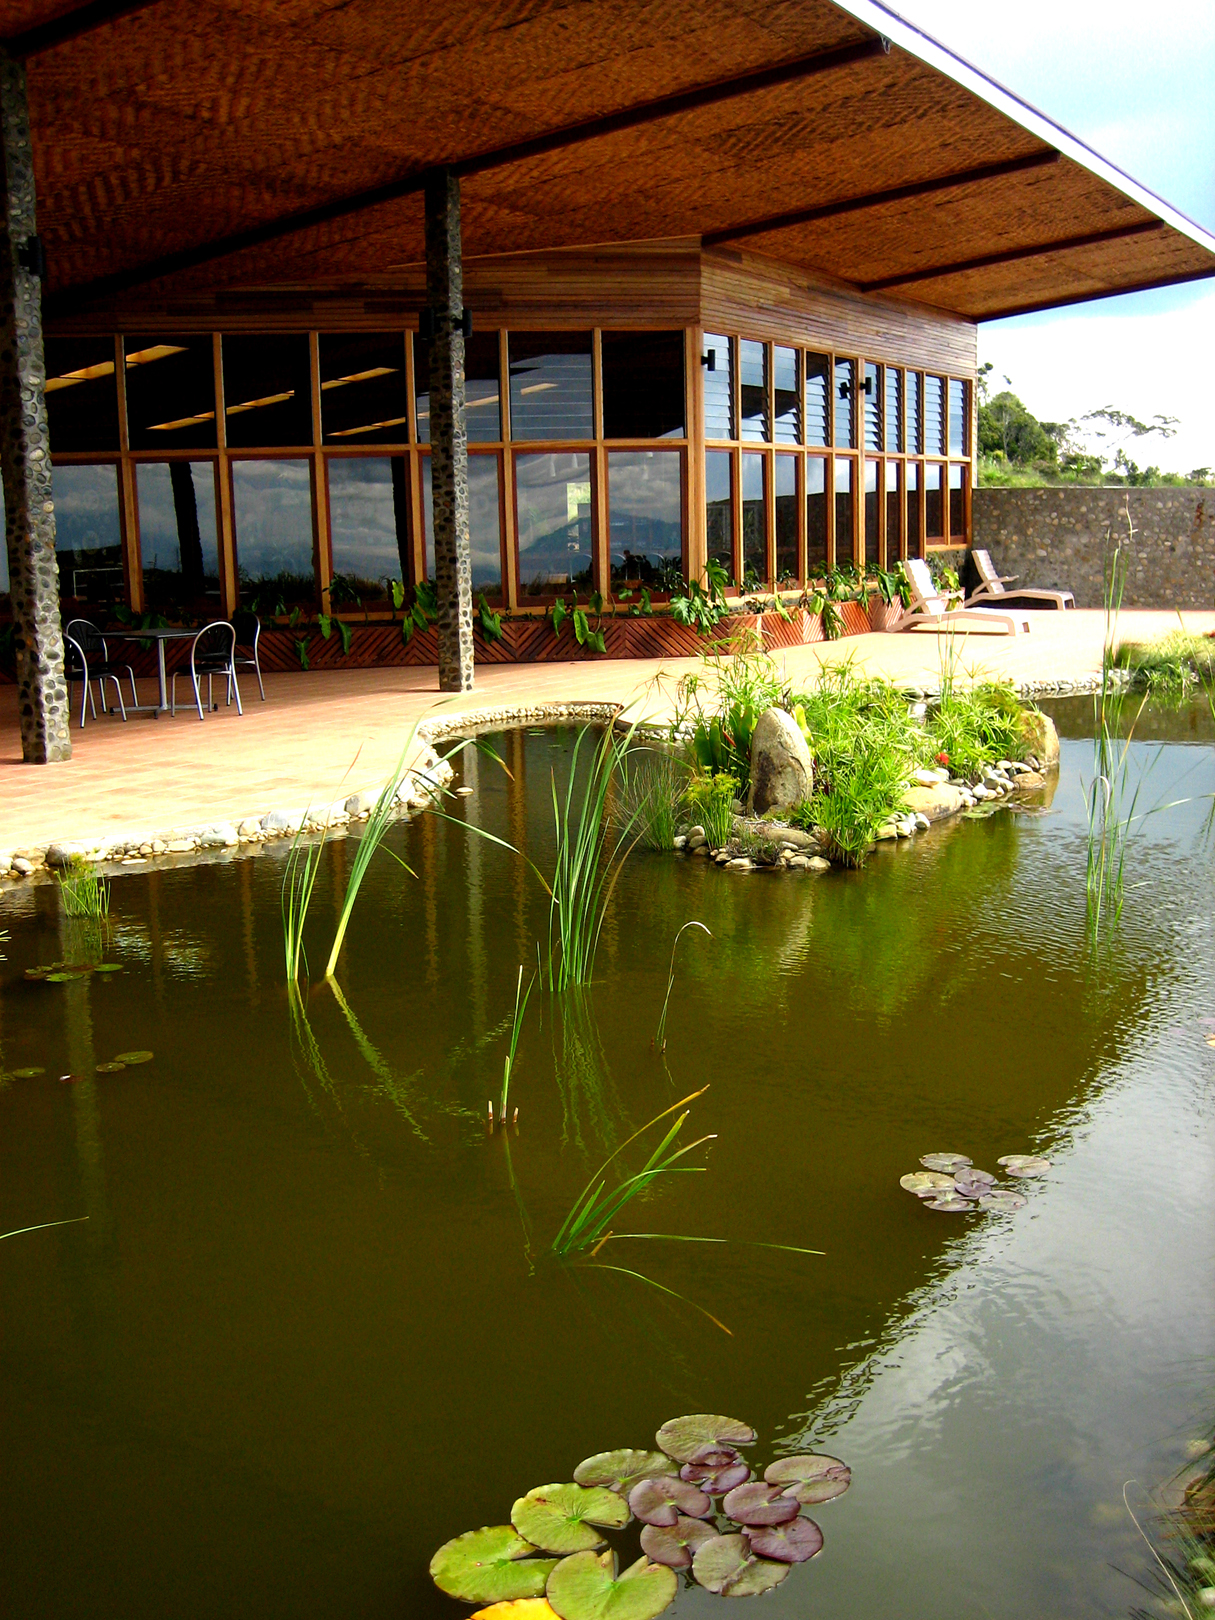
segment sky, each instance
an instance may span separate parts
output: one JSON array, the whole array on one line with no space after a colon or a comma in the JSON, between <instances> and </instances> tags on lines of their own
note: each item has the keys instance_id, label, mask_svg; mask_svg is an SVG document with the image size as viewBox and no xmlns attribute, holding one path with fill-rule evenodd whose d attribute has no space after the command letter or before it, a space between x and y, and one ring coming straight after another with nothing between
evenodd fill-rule
<instances>
[{"instance_id":1,"label":"sky","mask_svg":"<svg viewBox=\"0 0 1215 1620\"><path fill-rule=\"evenodd\" d=\"M973 0L894 0L891 8L1011 90L1207 230L1215 233L1215 0L1019 0L1014 6L980 6ZM1215 464L1215 285L1213 280L980 325L979 362L992 361L997 389L1008 375L1015 391L1039 419L1063 421L1110 404L1147 421L1157 414L1181 418L1174 439L1150 438L1127 447L1136 462L1181 472Z\"/></svg>"}]
</instances>

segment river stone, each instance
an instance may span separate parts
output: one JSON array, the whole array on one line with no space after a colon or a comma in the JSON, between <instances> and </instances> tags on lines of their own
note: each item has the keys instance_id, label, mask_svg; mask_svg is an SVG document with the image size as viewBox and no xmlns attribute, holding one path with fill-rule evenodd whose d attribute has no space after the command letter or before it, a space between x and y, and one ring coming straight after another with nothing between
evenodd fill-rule
<instances>
[{"instance_id":1,"label":"river stone","mask_svg":"<svg viewBox=\"0 0 1215 1620\"><path fill-rule=\"evenodd\" d=\"M903 797L908 810L914 815L923 815L930 823L959 812L963 806L963 795L962 790L948 783L938 782L931 786L916 785L905 791Z\"/></svg>"},{"instance_id":2,"label":"river stone","mask_svg":"<svg viewBox=\"0 0 1215 1620\"><path fill-rule=\"evenodd\" d=\"M206 827L199 836L199 843L203 848L228 847L237 844L239 840L237 828L231 823L221 823Z\"/></svg>"},{"instance_id":3,"label":"river stone","mask_svg":"<svg viewBox=\"0 0 1215 1620\"><path fill-rule=\"evenodd\" d=\"M1020 717L1020 730L1027 752L1034 754L1047 770L1059 765L1060 751L1059 739L1053 719L1037 710L1024 710Z\"/></svg>"},{"instance_id":4,"label":"river stone","mask_svg":"<svg viewBox=\"0 0 1215 1620\"><path fill-rule=\"evenodd\" d=\"M753 733L751 751L751 782L748 807L752 813L761 815L772 808L796 805L811 796L813 781L813 763L807 744L798 725L786 711L772 706L760 716Z\"/></svg>"},{"instance_id":5,"label":"river stone","mask_svg":"<svg viewBox=\"0 0 1215 1620\"><path fill-rule=\"evenodd\" d=\"M46 853L46 864L51 867L62 868L69 866L73 859L84 857L86 853L84 845L79 843L65 842L56 842L49 846Z\"/></svg>"},{"instance_id":6,"label":"river stone","mask_svg":"<svg viewBox=\"0 0 1215 1620\"><path fill-rule=\"evenodd\" d=\"M829 871L831 867L831 862L824 857L817 855L809 858L807 862L807 870L816 873L823 873Z\"/></svg>"}]
</instances>

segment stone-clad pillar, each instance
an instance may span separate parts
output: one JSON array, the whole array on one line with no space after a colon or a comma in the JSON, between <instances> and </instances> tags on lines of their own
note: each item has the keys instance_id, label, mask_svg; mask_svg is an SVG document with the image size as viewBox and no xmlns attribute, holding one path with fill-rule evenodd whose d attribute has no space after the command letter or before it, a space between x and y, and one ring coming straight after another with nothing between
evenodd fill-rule
<instances>
[{"instance_id":1,"label":"stone-clad pillar","mask_svg":"<svg viewBox=\"0 0 1215 1620\"><path fill-rule=\"evenodd\" d=\"M42 329L40 264L36 236L34 176L24 70L0 51L0 466L3 475L11 598L13 611L23 759L30 764L70 759L69 708L61 636L49 435L44 392L45 376Z\"/></svg>"},{"instance_id":2,"label":"stone-clad pillar","mask_svg":"<svg viewBox=\"0 0 1215 1620\"><path fill-rule=\"evenodd\" d=\"M429 178L425 190L425 237L427 268L427 296L431 327L429 350L429 410L435 563L438 610L439 687L448 691L472 691L474 678L466 416L465 411L465 357L459 179L442 169Z\"/></svg>"}]
</instances>

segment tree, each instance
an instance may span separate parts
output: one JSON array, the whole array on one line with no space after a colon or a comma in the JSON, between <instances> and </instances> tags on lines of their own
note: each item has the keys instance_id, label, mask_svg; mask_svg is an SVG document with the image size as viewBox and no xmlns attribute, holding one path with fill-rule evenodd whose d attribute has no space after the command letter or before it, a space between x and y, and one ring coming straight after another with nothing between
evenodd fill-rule
<instances>
[{"instance_id":1,"label":"tree","mask_svg":"<svg viewBox=\"0 0 1215 1620\"><path fill-rule=\"evenodd\" d=\"M989 456L998 454L1006 461L1024 465L1041 461L1053 465L1057 462L1057 444L1012 390L1004 390L978 407L978 437L980 454Z\"/></svg>"}]
</instances>

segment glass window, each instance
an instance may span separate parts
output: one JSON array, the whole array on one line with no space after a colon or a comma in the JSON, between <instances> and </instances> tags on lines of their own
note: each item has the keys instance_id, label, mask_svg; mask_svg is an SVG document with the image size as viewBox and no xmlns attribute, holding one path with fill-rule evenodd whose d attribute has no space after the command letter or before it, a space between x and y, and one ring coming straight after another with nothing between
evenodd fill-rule
<instances>
[{"instance_id":1,"label":"glass window","mask_svg":"<svg viewBox=\"0 0 1215 1620\"><path fill-rule=\"evenodd\" d=\"M807 579L821 577L827 566L827 507L826 458L806 457L806 486Z\"/></svg>"},{"instance_id":2,"label":"glass window","mask_svg":"<svg viewBox=\"0 0 1215 1620\"><path fill-rule=\"evenodd\" d=\"M402 443L408 440L407 393L405 382L405 339L402 333L321 334L319 338L319 354L323 439L325 443L361 445L379 442Z\"/></svg>"},{"instance_id":3,"label":"glass window","mask_svg":"<svg viewBox=\"0 0 1215 1620\"><path fill-rule=\"evenodd\" d=\"M796 350L775 345L773 352L773 372L775 407L774 438L777 443L797 444L801 442L801 432L798 381L798 355Z\"/></svg>"},{"instance_id":4,"label":"glass window","mask_svg":"<svg viewBox=\"0 0 1215 1620\"><path fill-rule=\"evenodd\" d=\"M829 446L831 442L830 363L828 355L809 353L805 357L806 373L805 401L806 443L813 446Z\"/></svg>"},{"instance_id":5,"label":"glass window","mask_svg":"<svg viewBox=\"0 0 1215 1620\"><path fill-rule=\"evenodd\" d=\"M855 447L854 428L854 366L852 361L837 359L834 364L835 392L834 415L834 438L836 446L843 448Z\"/></svg>"},{"instance_id":6,"label":"glass window","mask_svg":"<svg viewBox=\"0 0 1215 1620\"><path fill-rule=\"evenodd\" d=\"M678 590L682 576L683 543L682 456L679 451L610 451L607 456L611 578L622 583L637 583L661 590Z\"/></svg>"},{"instance_id":7,"label":"glass window","mask_svg":"<svg viewBox=\"0 0 1215 1620\"><path fill-rule=\"evenodd\" d=\"M168 337L150 335L125 338L126 391L129 441L132 450L208 449L216 446L213 343L210 337Z\"/></svg>"},{"instance_id":8,"label":"glass window","mask_svg":"<svg viewBox=\"0 0 1215 1620\"><path fill-rule=\"evenodd\" d=\"M136 472L140 541L145 602L149 608L195 604L209 598L218 603L220 589L215 494L215 470L213 462L176 460L168 463L138 463Z\"/></svg>"},{"instance_id":9,"label":"glass window","mask_svg":"<svg viewBox=\"0 0 1215 1620\"><path fill-rule=\"evenodd\" d=\"M921 421L922 373L907 371L906 376L906 449L909 454L923 454L923 445Z\"/></svg>"},{"instance_id":10,"label":"glass window","mask_svg":"<svg viewBox=\"0 0 1215 1620\"><path fill-rule=\"evenodd\" d=\"M967 453L966 434L967 423L966 396L966 383L958 379L950 379L948 385L949 411L949 454L962 455Z\"/></svg>"},{"instance_id":11,"label":"glass window","mask_svg":"<svg viewBox=\"0 0 1215 1620\"><path fill-rule=\"evenodd\" d=\"M909 462L905 464L907 518L905 556L918 557L922 555L921 540L923 525L923 492L921 463Z\"/></svg>"},{"instance_id":12,"label":"glass window","mask_svg":"<svg viewBox=\"0 0 1215 1620\"><path fill-rule=\"evenodd\" d=\"M465 408L468 443L497 442L501 440L499 365L499 340L497 332L477 333L465 341ZM422 444L430 442L429 405L429 345L426 339L414 337L414 366L418 439ZM542 438L545 434L530 434Z\"/></svg>"},{"instance_id":13,"label":"glass window","mask_svg":"<svg viewBox=\"0 0 1215 1620\"><path fill-rule=\"evenodd\" d=\"M59 569L61 596L83 602L104 603L125 600L125 580L122 557L117 466L55 465L52 470L52 485L56 524L56 551Z\"/></svg>"},{"instance_id":14,"label":"glass window","mask_svg":"<svg viewBox=\"0 0 1215 1620\"><path fill-rule=\"evenodd\" d=\"M510 333L509 344L511 433L514 440L552 440L589 439L593 437L592 385L592 341L590 333Z\"/></svg>"},{"instance_id":15,"label":"glass window","mask_svg":"<svg viewBox=\"0 0 1215 1620\"><path fill-rule=\"evenodd\" d=\"M410 568L408 461L403 457L330 457L327 461L333 582L330 599L335 610L388 597L388 580L408 581Z\"/></svg>"},{"instance_id":16,"label":"glass window","mask_svg":"<svg viewBox=\"0 0 1215 1620\"><path fill-rule=\"evenodd\" d=\"M236 448L261 448L311 445L313 439L309 348L307 335L259 335L237 334L222 337L225 420L228 446Z\"/></svg>"},{"instance_id":17,"label":"glass window","mask_svg":"<svg viewBox=\"0 0 1215 1620\"><path fill-rule=\"evenodd\" d=\"M944 537L942 494L942 466L937 463L926 463L924 469L926 536L929 540L939 539Z\"/></svg>"},{"instance_id":18,"label":"glass window","mask_svg":"<svg viewBox=\"0 0 1215 1620\"><path fill-rule=\"evenodd\" d=\"M768 580L767 551L767 528L765 504L766 457L756 454L743 454L741 459L742 467L742 526L744 587L749 589Z\"/></svg>"},{"instance_id":19,"label":"glass window","mask_svg":"<svg viewBox=\"0 0 1215 1620\"><path fill-rule=\"evenodd\" d=\"M903 518L900 485L900 464L889 460L885 465L886 517L886 567L891 570L897 561L906 555L903 545Z\"/></svg>"},{"instance_id":20,"label":"glass window","mask_svg":"<svg viewBox=\"0 0 1215 1620\"><path fill-rule=\"evenodd\" d=\"M835 508L835 560L837 566L854 561L854 463L846 458L836 458L834 468Z\"/></svg>"},{"instance_id":21,"label":"glass window","mask_svg":"<svg viewBox=\"0 0 1215 1620\"><path fill-rule=\"evenodd\" d=\"M798 550L797 458L789 455L776 455L775 462L774 515L775 519L776 567L776 582L797 581L800 577Z\"/></svg>"},{"instance_id":22,"label":"glass window","mask_svg":"<svg viewBox=\"0 0 1215 1620\"><path fill-rule=\"evenodd\" d=\"M0 606L9 607L10 585L8 566L7 544L0 545ZM0 525L7 534L7 525L4 505L3 480L0 478Z\"/></svg>"},{"instance_id":23,"label":"glass window","mask_svg":"<svg viewBox=\"0 0 1215 1620\"><path fill-rule=\"evenodd\" d=\"M731 439L735 438L734 423L732 353L730 338L706 333L704 340L703 360L701 368L704 392L705 432L708 439Z\"/></svg>"},{"instance_id":24,"label":"glass window","mask_svg":"<svg viewBox=\"0 0 1215 1620\"><path fill-rule=\"evenodd\" d=\"M528 595L562 594L572 589L588 593L592 587L592 492L589 454L583 453L554 453L517 455L515 467L520 589Z\"/></svg>"},{"instance_id":25,"label":"glass window","mask_svg":"<svg viewBox=\"0 0 1215 1620\"><path fill-rule=\"evenodd\" d=\"M739 340L741 439L767 441L769 437L768 424L768 395L767 344L749 340Z\"/></svg>"},{"instance_id":26,"label":"glass window","mask_svg":"<svg viewBox=\"0 0 1215 1620\"><path fill-rule=\"evenodd\" d=\"M52 453L119 450L119 431L113 338L47 338L43 341L46 370L45 393Z\"/></svg>"},{"instance_id":27,"label":"glass window","mask_svg":"<svg viewBox=\"0 0 1215 1620\"><path fill-rule=\"evenodd\" d=\"M684 332L606 332L601 334L604 437L610 439L643 439L682 438L685 432L684 387Z\"/></svg>"},{"instance_id":28,"label":"glass window","mask_svg":"<svg viewBox=\"0 0 1215 1620\"><path fill-rule=\"evenodd\" d=\"M707 556L726 569L731 579L735 578L732 487L732 454L727 451L708 451L705 458L706 488Z\"/></svg>"},{"instance_id":29,"label":"glass window","mask_svg":"<svg viewBox=\"0 0 1215 1620\"><path fill-rule=\"evenodd\" d=\"M498 462L497 455L470 455L468 462L469 526L472 589L475 593L484 592L487 596L501 596L502 590L501 543ZM430 456L421 458L425 536L425 567L427 580L435 579L435 562L433 520L433 496Z\"/></svg>"},{"instance_id":30,"label":"glass window","mask_svg":"<svg viewBox=\"0 0 1215 1620\"><path fill-rule=\"evenodd\" d=\"M307 460L272 460L238 461L231 463L238 567L242 594L247 606L255 596L264 599L266 611L274 611L276 603L311 602L316 598L313 562L311 471Z\"/></svg>"},{"instance_id":31,"label":"glass window","mask_svg":"<svg viewBox=\"0 0 1215 1620\"><path fill-rule=\"evenodd\" d=\"M867 566L878 566L880 562L880 512L879 489L879 462L867 460L864 467L865 486L864 491L864 558Z\"/></svg>"},{"instance_id":32,"label":"glass window","mask_svg":"<svg viewBox=\"0 0 1215 1620\"><path fill-rule=\"evenodd\" d=\"M902 405L901 374L897 367L886 366L884 370L885 394L885 448L888 453L897 453L903 450L902 437Z\"/></svg>"},{"instance_id":33,"label":"glass window","mask_svg":"<svg viewBox=\"0 0 1215 1620\"><path fill-rule=\"evenodd\" d=\"M864 368L863 392L865 449L879 452L883 449L882 418L882 396L880 390L878 366L867 362Z\"/></svg>"},{"instance_id":34,"label":"glass window","mask_svg":"<svg viewBox=\"0 0 1215 1620\"><path fill-rule=\"evenodd\" d=\"M963 541L966 537L965 497L967 469L959 465L952 465L949 469L949 522L951 539Z\"/></svg>"},{"instance_id":35,"label":"glass window","mask_svg":"<svg viewBox=\"0 0 1215 1620\"><path fill-rule=\"evenodd\" d=\"M926 454L943 455L945 448L944 392L942 378L928 374L925 378L924 397L924 429Z\"/></svg>"}]
</instances>

